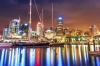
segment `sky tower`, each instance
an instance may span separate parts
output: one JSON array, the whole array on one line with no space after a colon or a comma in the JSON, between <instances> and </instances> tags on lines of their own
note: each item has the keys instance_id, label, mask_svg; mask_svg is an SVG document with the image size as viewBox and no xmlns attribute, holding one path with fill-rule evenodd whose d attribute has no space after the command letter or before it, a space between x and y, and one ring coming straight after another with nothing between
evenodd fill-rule
<instances>
[{"instance_id":1,"label":"sky tower","mask_svg":"<svg viewBox=\"0 0 100 66\"><path fill-rule=\"evenodd\" d=\"M30 7L30 11L29 13L30 17L29 20L29 24L28 35L28 39L30 43L31 31L31 17L32 11L31 13L32 9L32 0L30 0L30 5L29 3Z\"/></svg>"}]
</instances>

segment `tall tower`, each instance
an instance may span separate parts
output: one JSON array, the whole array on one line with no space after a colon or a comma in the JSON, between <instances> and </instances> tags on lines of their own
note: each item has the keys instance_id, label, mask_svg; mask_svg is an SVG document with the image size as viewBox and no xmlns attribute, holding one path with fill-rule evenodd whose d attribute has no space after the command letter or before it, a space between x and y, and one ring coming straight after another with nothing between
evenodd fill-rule
<instances>
[{"instance_id":1,"label":"tall tower","mask_svg":"<svg viewBox=\"0 0 100 66\"><path fill-rule=\"evenodd\" d=\"M28 39L30 43L31 32L32 28L31 30L31 17L32 11L31 13L32 9L32 0L30 0L30 10L29 15L30 13L29 24L28 35Z\"/></svg>"},{"instance_id":2,"label":"tall tower","mask_svg":"<svg viewBox=\"0 0 100 66\"><path fill-rule=\"evenodd\" d=\"M58 36L62 36L63 34L63 18L62 17L58 17L57 22L58 23L57 26L57 34Z\"/></svg>"}]
</instances>

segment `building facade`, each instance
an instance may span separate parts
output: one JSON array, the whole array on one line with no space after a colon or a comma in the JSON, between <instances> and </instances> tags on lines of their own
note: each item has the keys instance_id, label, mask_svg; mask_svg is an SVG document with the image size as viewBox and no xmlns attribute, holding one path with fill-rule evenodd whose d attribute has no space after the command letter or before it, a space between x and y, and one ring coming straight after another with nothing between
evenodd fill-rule
<instances>
[{"instance_id":1,"label":"building facade","mask_svg":"<svg viewBox=\"0 0 100 66\"><path fill-rule=\"evenodd\" d=\"M11 38L12 33L14 37L15 36L18 35L19 31L20 23L20 19L12 19L14 20L10 21L9 28L9 38Z\"/></svg>"},{"instance_id":2,"label":"building facade","mask_svg":"<svg viewBox=\"0 0 100 66\"><path fill-rule=\"evenodd\" d=\"M43 24L39 22L38 22L36 31L36 35L41 36L43 36Z\"/></svg>"},{"instance_id":3,"label":"building facade","mask_svg":"<svg viewBox=\"0 0 100 66\"><path fill-rule=\"evenodd\" d=\"M57 22L56 34L57 36L61 36L64 35L63 22L63 18L62 17L58 17Z\"/></svg>"},{"instance_id":4,"label":"building facade","mask_svg":"<svg viewBox=\"0 0 100 66\"><path fill-rule=\"evenodd\" d=\"M3 31L3 39L4 39L8 38L9 34L8 35L9 29L8 28L4 28Z\"/></svg>"},{"instance_id":5,"label":"building facade","mask_svg":"<svg viewBox=\"0 0 100 66\"><path fill-rule=\"evenodd\" d=\"M89 29L90 33L91 36L95 36L98 35L98 30L96 25L91 25Z\"/></svg>"}]
</instances>

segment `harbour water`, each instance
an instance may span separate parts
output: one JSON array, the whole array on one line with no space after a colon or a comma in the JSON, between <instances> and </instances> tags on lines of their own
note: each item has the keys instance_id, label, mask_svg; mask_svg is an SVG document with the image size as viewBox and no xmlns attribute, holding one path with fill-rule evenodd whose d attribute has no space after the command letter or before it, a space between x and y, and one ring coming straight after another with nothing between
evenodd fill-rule
<instances>
[{"instance_id":1,"label":"harbour water","mask_svg":"<svg viewBox=\"0 0 100 66\"><path fill-rule=\"evenodd\" d=\"M88 53L88 45L66 45L63 47L22 47L6 48L0 48L0 66L100 66L100 57L98 56L90 56ZM92 44L90 47L91 52L92 51L94 51L94 47ZM95 48L95 50L99 50L100 45L99 47L99 45L96 45Z\"/></svg>"}]
</instances>

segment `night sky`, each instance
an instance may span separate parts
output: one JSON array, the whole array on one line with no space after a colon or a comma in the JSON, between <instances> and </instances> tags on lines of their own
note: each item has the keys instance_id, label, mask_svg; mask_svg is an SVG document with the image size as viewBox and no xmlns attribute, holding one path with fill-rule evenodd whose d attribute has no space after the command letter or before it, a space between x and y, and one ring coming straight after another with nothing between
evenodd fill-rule
<instances>
[{"instance_id":1,"label":"night sky","mask_svg":"<svg viewBox=\"0 0 100 66\"><path fill-rule=\"evenodd\" d=\"M100 23L99 25L100 21L100 0L36 0L37 6L39 10L39 12L40 14L43 8L44 10L44 22L45 28L47 28L51 27L51 3L55 4L54 5L54 24L56 28L57 21L57 17L59 16L63 16L64 18L64 27L66 28L68 27L70 29L77 29L88 30L91 25L95 24L100 30ZM29 0L0 0L0 31L1 33L4 27L8 27L9 23L12 19L19 18L20 15L21 23L27 23L29 20ZM35 5L34 4L34 0L33 0L32 13L32 28L35 29L36 29L36 25L39 20Z\"/></svg>"}]
</instances>

